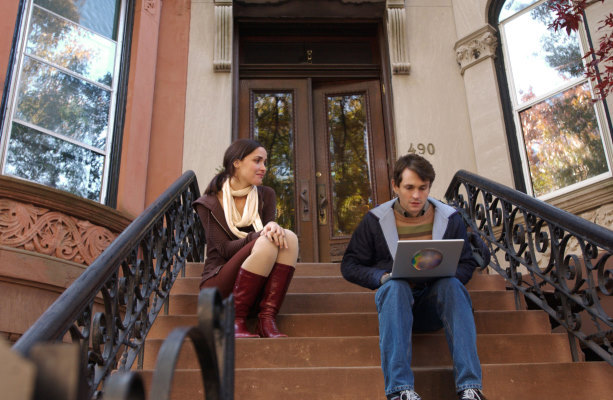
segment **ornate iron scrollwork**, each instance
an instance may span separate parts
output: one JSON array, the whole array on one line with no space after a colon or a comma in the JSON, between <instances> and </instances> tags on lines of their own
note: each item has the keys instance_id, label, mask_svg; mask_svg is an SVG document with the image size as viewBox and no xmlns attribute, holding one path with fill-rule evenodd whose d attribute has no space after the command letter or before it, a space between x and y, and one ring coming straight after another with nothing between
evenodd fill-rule
<instances>
[{"instance_id":1,"label":"ornate iron scrollwork","mask_svg":"<svg viewBox=\"0 0 613 400\"><path fill-rule=\"evenodd\" d=\"M489 246L492 253L492 259L489 266L501 275L513 286L516 296L516 303L519 308L522 295L529 305L538 307L548 313L551 321L564 327L568 333L573 358L577 361L580 357L575 338L609 364L613 365L613 319L603 310L602 301L613 293L613 264L609 261L613 252L613 232L507 187L465 171L459 171L454 177L445 194L446 200L466 215L473 230L479 233Z\"/></svg>"},{"instance_id":2,"label":"ornate iron scrollwork","mask_svg":"<svg viewBox=\"0 0 613 400\"><path fill-rule=\"evenodd\" d=\"M113 369L128 371L142 352L145 338L155 318L168 300L171 287L184 268L187 261L201 262L204 257L204 233L201 222L192 207L192 202L200 196L197 180L193 172L189 170L167 190L120 234L117 238L52 305L14 345L14 349L26 356L35 343L63 340L67 334L81 346L86 386L80 394L98 397L105 379Z\"/></svg>"},{"instance_id":3,"label":"ornate iron scrollwork","mask_svg":"<svg viewBox=\"0 0 613 400\"><path fill-rule=\"evenodd\" d=\"M158 353L156 367L152 380L152 386L150 392L150 400L165 400L170 399L175 369L182 348L188 338L192 342L199 363L206 400L233 400L234 362L234 309L232 296L223 301L216 288L206 288L200 292L198 302L198 325L191 327L181 327L173 330L164 342ZM105 388L105 399L118 400L145 400L141 375L134 371L127 371L120 373L115 373L108 379Z\"/></svg>"}]
</instances>

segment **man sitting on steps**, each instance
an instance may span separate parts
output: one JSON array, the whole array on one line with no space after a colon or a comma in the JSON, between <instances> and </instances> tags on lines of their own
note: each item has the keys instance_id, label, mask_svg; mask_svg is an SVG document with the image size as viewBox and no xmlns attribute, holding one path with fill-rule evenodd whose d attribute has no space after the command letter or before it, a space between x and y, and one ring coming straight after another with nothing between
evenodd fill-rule
<instances>
[{"instance_id":1,"label":"man sitting on steps","mask_svg":"<svg viewBox=\"0 0 613 400\"><path fill-rule=\"evenodd\" d=\"M341 263L341 271L345 279L361 286L377 290L375 300L378 313L381 360L387 398L394 400L421 400L420 396L414 391L414 375L411 369L412 341L412 330L434 331L444 327L454 366L455 384L459 399L483 400L481 368L476 348L476 331L471 302L468 292L464 285L469 281L477 265L468 242L466 229L461 217L454 208L428 197L435 174L433 167L425 158L411 154L402 157L396 162L393 173L392 185L397 198L383 204L368 212L354 232ZM393 259L389 249L399 239L465 239L455 278L445 278L418 284L401 279L390 279Z\"/></svg>"}]
</instances>

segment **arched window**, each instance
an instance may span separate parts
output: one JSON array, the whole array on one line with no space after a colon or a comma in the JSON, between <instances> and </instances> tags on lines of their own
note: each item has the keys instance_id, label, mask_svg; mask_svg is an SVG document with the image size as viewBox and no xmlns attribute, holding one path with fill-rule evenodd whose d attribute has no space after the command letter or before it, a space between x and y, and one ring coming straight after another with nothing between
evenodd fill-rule
<instances>
[{"instance_id":1,"label":"arched window","mask_svg":"<svg viewBox=\"0 0 613 400\"><path fill-rule=\"evenodd\" d=\"M507 109L505 114L510 142L515 141L514 173L522 175L527 193L543 198L550 198L585 186L611 176L611 156L609 127L603 102L593 103L591 83L584 76L582 59L587 40L584 31L574 32L569 36L565 31L556 32L548 27L556 16L549 8L546 0L507 0L493 2L490 18L491 23L498 26L501 42L498 73L503 97Z\"/></svg>"},{"instance_id":2,"label":"arched window","mask_svg":"<svg viewBox=\"0 0 613 400\"><path fill-rule=\"evenodd\" d=\"M21 28L14 50L16 55L12 67L11 91L8 97L6 117L2 129L2 150L0 154L0 164L2 173L67 191L89 199L104 202L108 183L110 159L117 106L123 31L126 11L126 0L29 0L24 2L20 22Z\"/></svg>"}]
</instances>

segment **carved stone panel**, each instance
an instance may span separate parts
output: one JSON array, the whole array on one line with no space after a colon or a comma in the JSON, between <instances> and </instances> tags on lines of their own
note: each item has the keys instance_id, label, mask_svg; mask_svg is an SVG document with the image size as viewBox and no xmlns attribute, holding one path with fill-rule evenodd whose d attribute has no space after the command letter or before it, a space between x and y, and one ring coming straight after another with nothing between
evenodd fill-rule
<instances>
[{"instance_id":1,"label":"carved stone panel","mask_svg":"<svg viewBox=\"0 0 613 400\"><path fill-rule=\"evenodd\" d=\"M117 236L106 228L95 225L88 221L69 216L63 213L8 199L0 198L0 245L23 249L87 265L91 264Z\"/></svg>"}]
</instances>

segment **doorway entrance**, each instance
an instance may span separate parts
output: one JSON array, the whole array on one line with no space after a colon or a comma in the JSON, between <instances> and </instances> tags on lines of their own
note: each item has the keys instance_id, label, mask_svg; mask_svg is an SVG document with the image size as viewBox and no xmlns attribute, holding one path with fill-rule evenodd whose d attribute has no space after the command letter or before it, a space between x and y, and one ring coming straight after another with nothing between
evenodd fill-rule
<instances>
[{"instance_id":1,"label":"doorway entrance","mask_svg":"<svg viewBox=\"0 0 613 400\"><path fill-rule=\"evenodd\" d=\"M326 36L325 40L319 37L298 35L291 41L291 35L283 35L279 46L271 37L262 36L262 30L258 30L257 40L250 42L250 36L241 36L243 54L241 58L237 122L238 136L257 139L268 151L268 172L263 184L273 187L277 195L277 220L283 226L297 232L300 242L300 262L335 262L340 261L354 229L368 210L390 198L389 163L392 154L385 126L381 82L378 65L373 69L373 45L376 41L371 37ZM274 66L268 64L267 73L254 62L261 58L274 61ZM344 58L342 53L355 48L369 49L358 55L352 53L352 57ZM283 63L290 54L294 62ZM341 64L341 60L350 60L351 65ZM298 62L301 53L307 62Z\"/></svg>"}]
</instances>

